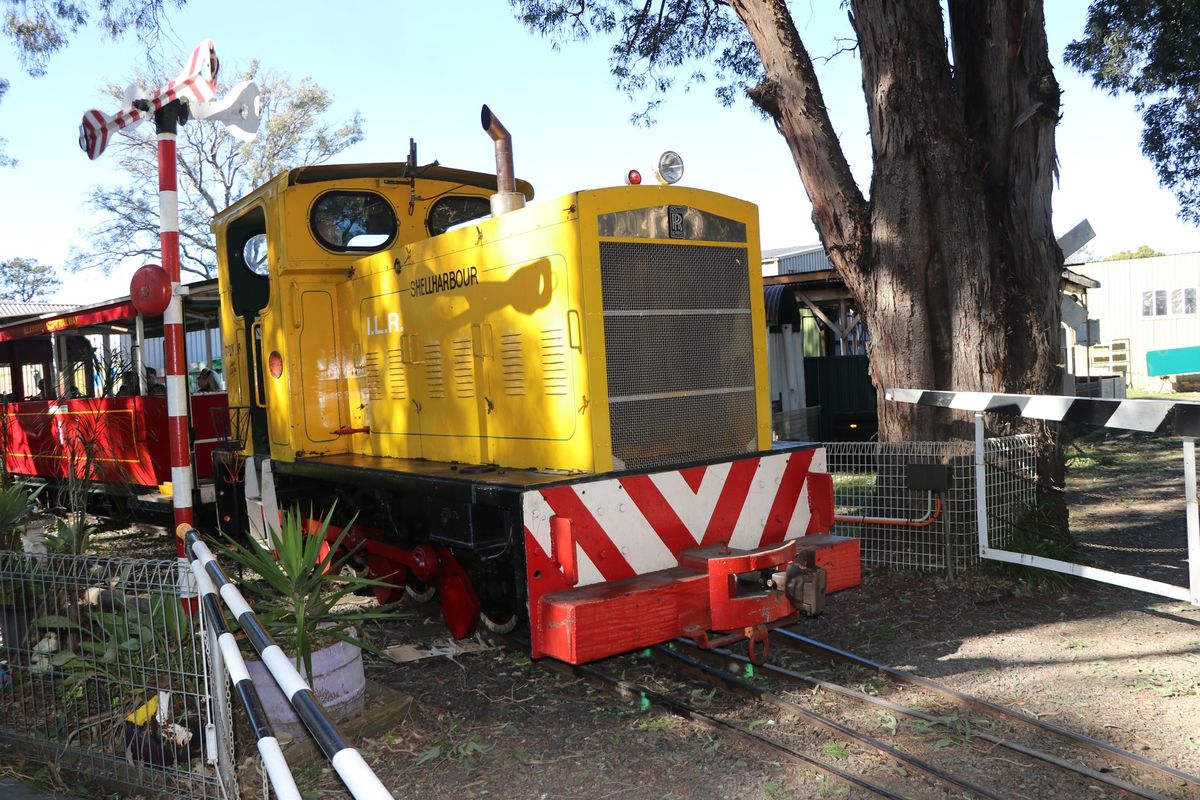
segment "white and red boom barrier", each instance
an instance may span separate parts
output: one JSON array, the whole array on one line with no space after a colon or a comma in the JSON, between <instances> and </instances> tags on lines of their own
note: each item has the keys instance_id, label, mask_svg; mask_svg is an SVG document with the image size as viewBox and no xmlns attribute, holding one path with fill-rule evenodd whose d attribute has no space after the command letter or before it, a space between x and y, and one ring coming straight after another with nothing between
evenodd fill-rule
<instances>
[{"instance_id":1,"label":"white and red boom barrier","mask_svg":"<svg viewBox=\"0 0 1200 800\"><path fill-rule=\"evenodd\" d=\"M125 104L115 115L108 116L95 108L86 112L80 126L79 145L92 161L103 153L111 137L123 129L133 127L149 115L178 100L190 103L206 103L213 99L216 88L216 77L219 65L213 40L205 40L194 49L185 67L177 77L155 90L145 95L134 85L126 91Z\"/></svg>"}]
</instances>

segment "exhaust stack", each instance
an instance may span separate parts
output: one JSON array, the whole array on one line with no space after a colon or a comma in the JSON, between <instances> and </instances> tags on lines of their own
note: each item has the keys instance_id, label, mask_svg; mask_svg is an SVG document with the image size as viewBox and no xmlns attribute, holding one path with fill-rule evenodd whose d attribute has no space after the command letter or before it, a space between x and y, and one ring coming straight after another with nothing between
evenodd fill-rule
<instances>
[{"instance_id":1,"label":"exhaust stack","mask_svg":"<svg viewBox=\"0 0 1200 800\"><path fill-rule=\"evenodd\" d=\"M498 191L490 198L491 210L493 217L525 207L525 200L523 193L517 191L513 159L511 135L500 121L485 104L481 110L481 123L483 128L495 142L497 183Z\"/></svg>"}]
</instances>

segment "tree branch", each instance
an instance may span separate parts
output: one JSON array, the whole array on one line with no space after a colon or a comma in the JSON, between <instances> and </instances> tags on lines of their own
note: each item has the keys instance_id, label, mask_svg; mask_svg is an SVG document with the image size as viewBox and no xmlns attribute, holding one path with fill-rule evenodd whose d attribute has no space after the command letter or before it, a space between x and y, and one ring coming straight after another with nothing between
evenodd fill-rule
<instances>
[{"instance_id":1,"label":"tree branch","mask_svg":"<svg viewBox=\"0 0 1200 800\"><path fill-rule=\"evenodd\" d=\"M774 121L787 142L813 208L813 221L830 258L848 282L862 283L855 275L867 262L859 257L865 252L869 232L868 205L855 181L829 116L810 57L800 38L784 0L730 0L730 5L745 25L766 70L766 78L747 92L752 101Z\"/></svg>"}]
</instances>

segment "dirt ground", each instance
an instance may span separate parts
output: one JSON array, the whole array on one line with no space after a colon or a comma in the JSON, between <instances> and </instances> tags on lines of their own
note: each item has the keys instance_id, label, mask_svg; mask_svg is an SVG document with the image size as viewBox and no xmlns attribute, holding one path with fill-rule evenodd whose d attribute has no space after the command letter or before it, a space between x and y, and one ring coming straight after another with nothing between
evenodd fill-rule
<instances>
[{"instance_id":1,"label":"dirt ground","mask_svg":"<svg viewBox=\"0 0 1200 800\"><path fill-rule=\"evenodd\" d=\"M1065 591L1031 592L1008 582L973 576L952 587L933 575L869 572L862 588L831 597L825 615L796 625L797 631L1073 729L1194 774L1200 771L1200 610L1128 591L1077 584ZM494 650L399 665L370 660L369 678L413 695L414 710L385 733L359 742L363 754L398 797L606 798L611 797L698 798L846 797L841 786L759 752L720 740L701 725L599 693L506 651ZM994 772L1005 797L1060 797L1053 774L1040 782L982 747L964 745L963 759L975 759L984 777ZM436 626L426 609L414 609L378 635L382 640L436 642ZM906 747L936 734L902 720L892 733L884 722L870 732ZM335 778L314 765L300 770L301 782L315 796L339 796ZM777 712L739 699L740 708L721 707L722 712L773 725ZM954 713L910 691L874 685L877 693L946 714ZM824 753L832 737L795 735ZM807 669L845 680L811 659ZM842 758L853 761L858 754L852 745ZM1013 775L1030 784L1020 792ZM856 679L864 686L873 682L865 673ZM693 700L706 697L694 688Z\"/></svg>"},{"instance_id":2,"label":"dirt ground","mask_svg":"<svg viewBox=\"0 0 1200 800\"><path fill-rule=\"evenodd\" d=\"M831 596L824 615L799 622L797 631L1108 742L1193 774L1200 774L1200 608L1124 589L1074 580L1061 584L1023 579L985 569L972 570L951 586L942 575L868 569L862 587ZM838 783L754 749L720 740L702 725L600 693L512 652L492 649L398 664L368 657L368 679L413 697L411 709L355 743L396 797L588 798L788 798L860 796ZM1179 584L1187 583L1179 442L1106 437L1067 451L1075 462L1069 493L1074 530L1090 563ZM1112 791L1064 783L1060 777L961 734L964 724L983 724L929 697L777 648L771 655L810 672L943 715L943 728L836 703L813 692L791 692L895 745L940 756L1003 796L1020 798L1105 797ZM605 667L637 680L662 681L713 711L779 734L782 741L851 769L886 774L897 770L876 755L780 719L779 712L748 699L729 700L664 678L632 657ZM367 631L376 644L445 645L434 605L402 607L394 621ZM345 797L329 767L303 757L295 770L306 797ZM259 796L253 758L242 764L246 796ZM1168 797L1193 797L1181 785L1159 784ZM959 797L943 789L930 788L918 796Z\"/></svg>"}]
</instances>

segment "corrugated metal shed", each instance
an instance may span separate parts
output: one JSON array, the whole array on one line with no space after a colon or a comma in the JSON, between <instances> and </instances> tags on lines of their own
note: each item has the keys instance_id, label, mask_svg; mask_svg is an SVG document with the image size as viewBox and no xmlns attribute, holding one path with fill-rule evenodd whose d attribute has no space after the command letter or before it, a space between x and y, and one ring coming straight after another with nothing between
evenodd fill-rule
<instances>
[{"instance_id":1,"label":"corrugated metal shed","mask_svg":"<svg viewBox=\"0 0 1200 800\"><path fill-rule=\"evenodd\" d=\"M770 249L762 252L763 275L801 274L834 269L821 244Z\"/></svg>"},{"instance_id":2,"label":"corrugated metal shed","mask_svg":"<svg viewBox=\"0 0 1200 800\"><path fill-rule=\"evenodd\" d=\"M15 302L0 302L0 319L5 321L48 314L70 311L80 307L75 304L69 304L38 302Z\"/></svg>"}]
</instances>

